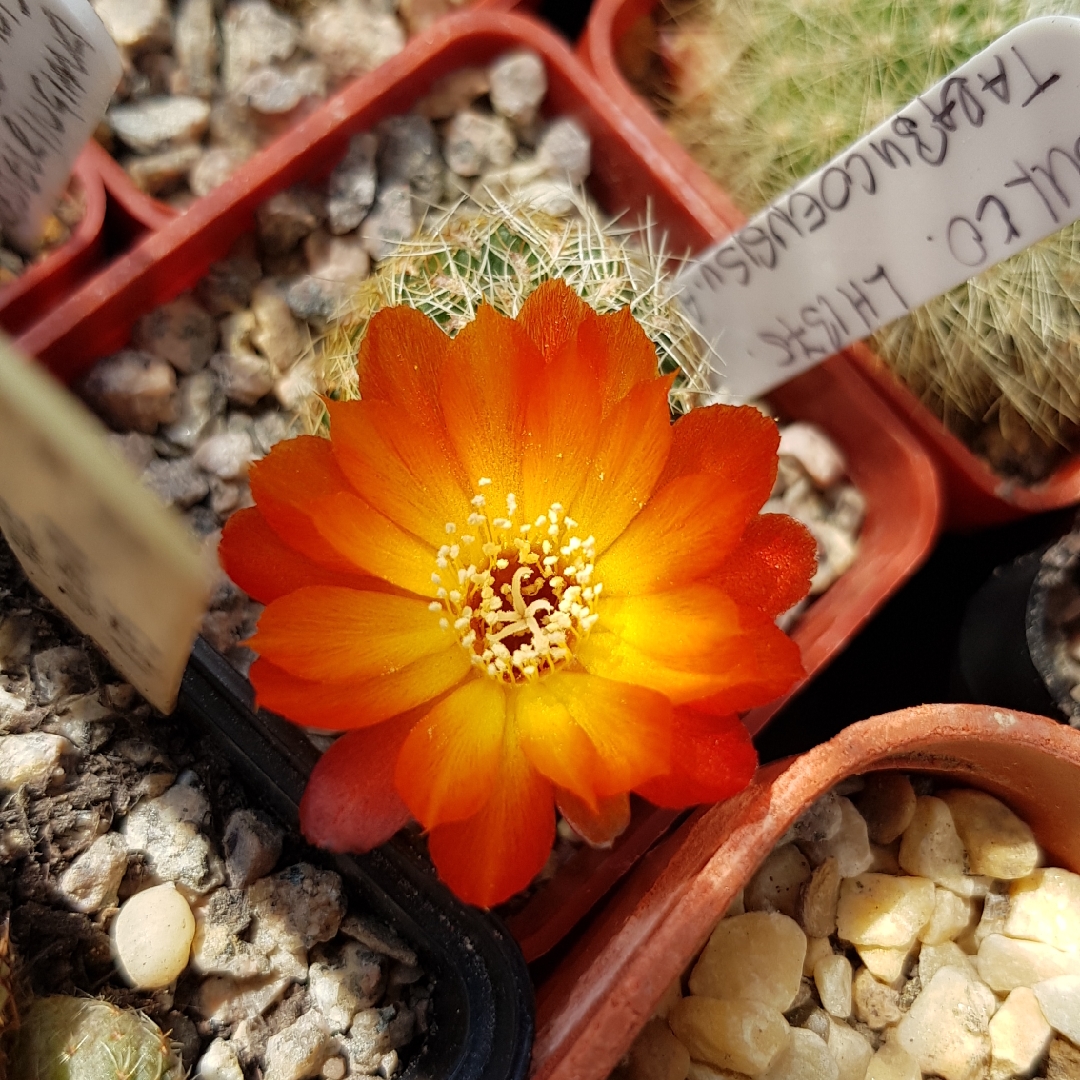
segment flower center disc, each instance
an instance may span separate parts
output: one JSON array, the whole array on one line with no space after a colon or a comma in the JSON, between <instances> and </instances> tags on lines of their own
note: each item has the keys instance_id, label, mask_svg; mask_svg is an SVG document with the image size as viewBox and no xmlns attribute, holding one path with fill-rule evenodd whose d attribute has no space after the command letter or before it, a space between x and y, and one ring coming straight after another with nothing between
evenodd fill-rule
<instances>
[{"instance_id":1,"label":"flower center disc","mask_svg":"<svg viewBox=\"0 0 1080 1080\"><path fill-rule=\"evenodd\" d=\"M442 625L453 626L473 663L493 678L512 683L524 682L571 660L574 645L588 633L598 617L594 610L603 585L593 582L594 537L579 538L576 523L557 502L533 522L522 522L514 493L506 496L506 517L487 515L485 494L479 493L471 500L474 508L467 521L468 530L459 533L457 523L447 523L446 532L458 541L440 547L432 580L438 587L432 611L443 612ZM491 481L481 477L478 487L486 487Z\"/></svg>"}]
</instances>

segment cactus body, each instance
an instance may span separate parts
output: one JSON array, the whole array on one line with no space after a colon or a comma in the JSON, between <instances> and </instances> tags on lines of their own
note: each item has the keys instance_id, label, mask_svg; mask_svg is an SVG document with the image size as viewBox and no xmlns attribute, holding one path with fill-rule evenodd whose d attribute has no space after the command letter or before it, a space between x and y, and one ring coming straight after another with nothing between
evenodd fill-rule
<instances>
[{"instance_id":1,"label":"cactus body","mask_svg":"<svg viewBox=\"0 0 1080 1080\"><path fill-rule=\"evenodd\" d=\"M322 381L331 395L345 400L357 396L356 354L369 318L382 307L404 303L434 318L451 336L473 319L480 304L489 303L502 313L515 317L526 297L544 280L561 277L601 315L628 306L657 348L659 370L678 373L671 396L673 408L681 412L708 390L708 365L698 337L667 291L666 253L653 247L649 229L628 229L603 220L584 199L578 217L558 219L519 203L478 211L460 210L433 224L380 263L376 272L362 283L322 345Z\"/></svg>"},{"instance_id":2,"label":"cactus body","mask_svg":"<svg viewBox=\"0 0 1080 1080\"><path fill-rule=\"evenodd\" d=\"M671 47L682 73L674 92L669 127L748 215L754 213L1019 22L1038 15L1080 13L1080 0L703 0L679 19ZM999 264L879 332L872 344L886 362L954 431L978 443L985 423L998 420L996 434L1028 460L999 460L1034 479L1053 463L1046 442L1074 442L1080 423L1080 286L1080 226L1074 225Z\"/></svg>"},{"instance_id":3,"label":"cactus body","mask_svg":"<svg viewBox=\"0 0 1080 1080\"><path fill-rule=\"evenodd\" d=\"M183 1073L171 1053L168 1041L154 1023L141 1014L123 1010L101 1000L58 996L37 999L25 1016L12 1048L9 1075L24 1080L177 1080Z\"/></svg>"}]
</instances>

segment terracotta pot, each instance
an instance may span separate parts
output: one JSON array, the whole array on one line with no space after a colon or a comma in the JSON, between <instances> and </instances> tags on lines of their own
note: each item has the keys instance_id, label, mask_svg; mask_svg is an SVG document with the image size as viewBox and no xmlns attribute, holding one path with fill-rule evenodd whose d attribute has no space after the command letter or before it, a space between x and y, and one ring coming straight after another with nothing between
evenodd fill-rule
<instances>
[{"instance_id":1,"label":"terracotta pot","mask_svg":"<svg viewBox=\"0 0 1080 1080\"><path fill-rule=\"evenodd\" d=\"M592 193L607 211L637 216L647 213L666 231L673 250L705 244L710 237L685 189L649 148L555 33L522 15L468 12L445 20L375 72L351 84L285 136L270 145L223 185L138 245L30 331L19 342L63 380L71 381L100 357L126 346L135 318L189 288L253 226L255 210L265 199L301 180L319 182L343 156L350 137L373 126L385 116L407 111L435 80L462 65L486 63L505 50L528 46L544 57L550 82L546 108L553 114L575 116L589 131L593 146ZM852 480L867 498L868 510L856 562L841 579L809 608L794 631L809 679L824 666L927 555L937 530L938 494L934 469L918 444L842 356L785 386L774 401L789 418L811 420L826 429L846 455ZM530 960L555 945L673 823L677 814L637 804L632 825L609 853L582 849L508 923ZM752 732L759 731L783 702L750 712L745 721Z\"/></svg>"},{"instance_id":2,"label":"terracotta pot","mask_svg":"<svg viewBox=\"0 0 1080 1080\"><path fill-rule=\"evenodd\" d=\"M17 334L25 330L74 290L100 262L103 246L103 233L106 210L106 197L94 150L95 144L91 143L78 155L73 170L74 181L86 200L84 214L66 242L38 262L32 265L14 281L0 288L0 328L10 334Z\"/></svg>"},{"instance_id":3,"label":"terracotta pot","mask_svg":"<svg viewBox=\"0 0 1080 1080\"><path fill-rule=\"evenodd\" d=\"M964 530L1004 522L1080 501L1080 456L1071 456L1046 480L1030 486L998 474L954 435L898 380L875 354L858 343L844 351L860 374L880 392L917 435L939 468L945 495L945 525L951 529ZM617 63L619 44L645 20L651 18L658 0L596 0L577 50L630 122L638 127L652 154L664 159L671 174L688 189L688 199L697 205L703 224L717 239L741 227L747 219L678 142L670 135L648 104L629 86Z\"/></svg>"},{"instance_id":4,"label":"terracotta pot","mask_svg":"<svg viewBox=\"0 0 1080 1080\"><path fill-rule=\"evenodd\" d=\"M917 770L985 790L1005 801L1030 824L1050 864L1080 870L1080 732L1043 717L975 705L927 705L886 714L852 725L830 741L789 762L767 767L744 794L699 814L643 862L552 976L538 988L538 1011L532 1075L535 1080L602 1080L623 1056L669 986L697 954L734 897L802 811L842 779L874 770Z\"/></svg>"}]
</instances>

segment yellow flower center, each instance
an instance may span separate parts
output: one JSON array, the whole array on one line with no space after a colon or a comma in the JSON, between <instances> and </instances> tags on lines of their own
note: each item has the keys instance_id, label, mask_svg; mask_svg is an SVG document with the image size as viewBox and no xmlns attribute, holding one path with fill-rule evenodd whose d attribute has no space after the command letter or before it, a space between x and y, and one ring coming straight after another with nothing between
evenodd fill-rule
<instances>
[{"instance_id":1,"label":"yellow flower center","mask_svg":"<svg viewBox=\"0 0 1080 1080\"><path fill-rule=\"evenodd\" d=\"M482 490L472 498L473 511L461 531L455 522L445 524L452 541L439 549L432 581L439 587L430 610L444 613L439 623L445 628L454 627L473 664L493 678L512 684L532 679L570 660L574 645L587 634L598 618L594 609L603 585L593 580L594 538L577 535L578 524L556 502L533 522L522 521L515 494L506 495L506 516L489 516ZM488 487L492 481L481 477L478 488Z\"/></svg>"}]
</instances>

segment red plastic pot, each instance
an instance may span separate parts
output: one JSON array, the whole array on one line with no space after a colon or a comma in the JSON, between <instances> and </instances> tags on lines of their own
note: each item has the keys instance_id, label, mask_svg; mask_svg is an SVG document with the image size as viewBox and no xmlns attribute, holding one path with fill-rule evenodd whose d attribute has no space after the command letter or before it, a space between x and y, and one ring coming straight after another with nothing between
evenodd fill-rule
<instances>
[{"instance_id":1,"label":"red plastic pot","mask_svg":"<svg viewBox=\"0 0 1080 1080\"><path fill-rule=\"evenodd\" d=\"M1071 457L1045 481L1029 486L997 474L947 429L868 348L857 344L845 351L855 368L882 395L914 431L940 470L945 496L945 524L949 529L964 530L1005 522L1080 501L1080 457ZM698 206L702 222L716 240L740 227L747 219L666 129L648 105L628 84L617 63L618 46L641 20L651 18L658 0L596 0L577 50L631 124L638 127L652 154L665 159L670 173L689 189L688 198Z\"/></svg>"},{"instance_id":2,"label":"red plastic pot","mask_svg":"<svg viewBox=\"0 0 1080 1080\"><path fill-rule=\"evenodd\" d=\"M702 246L710 235L688 193L557 36L535 20L519 15L469 11L443 22L375 72L346 87L285 136L262 151L224 185L145 239L22 337L19 343L64 381L72 380L99 358L126 345L135 318L189 288L253 226L255 210L266 198L302 180L319 181L341 160L351 136L368 129L385 116L407 111L436 79L464 65L486 63L505 50L527 46L545 58L550 86L545 108L554 115L574 115L589 131L593 145L592 193L610 213L648 214L666 231L673 250ZM801 646L808 679L818 672L925 557L936 535L939 503L935 472L923 450L842 356L786 385L774 400L785 415L818 423L831 434L848 458L851 477L867 498L868 510L856 563L804 616L793 634ZM509 923L529 959L540 955L555 945L671 825L676 815L643 805L636 806L633 824L610 852L579 851ZM778 702L747 715L748 728L756 733L783 703Z\"/></svg>"},{"instance_id":3,"label":"red plastic pot","mask_svg":"<svg viewBox=\"0 0 1080 1080\"><path fill-rule=\"evenodd\" d=\"M65 243L31 266L15 280L0 288L0 328L12 335L22 332L75 289L99 262L103 243L103 232L106 210L106 197L93 148L97 144L88 144L76 160L73 171L74 181L86 200L83 216Z\"/></svg>"},{"instance_id":4,"label":"red plastic pot","mask_svg":"<svg viewBox=\"0 0 1080 1080\"><path fill-rule=\"evenodd\" d=\"M1030 824L1050 863L1080 872L1080 740L1080 732L1043 717L972 705L927 705L887 714L858 723L798 759L765 768L747 791L726 803L701 812L637 868L588 933L538 991L538 1023L533 1062L532 1080L602 1080L622 1057L668 987L696 955L734 897L802 811L841 780L873 770L913 770L943 776L1000 797Z\"/></svg>"}]
</instances>

